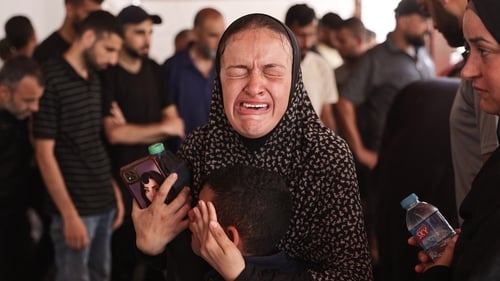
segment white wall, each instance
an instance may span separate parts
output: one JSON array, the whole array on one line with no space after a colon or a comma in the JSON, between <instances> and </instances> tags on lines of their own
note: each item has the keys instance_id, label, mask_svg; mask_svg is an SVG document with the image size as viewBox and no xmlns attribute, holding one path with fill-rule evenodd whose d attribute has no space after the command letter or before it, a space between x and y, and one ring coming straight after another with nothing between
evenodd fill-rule
<instances>
[{"instance_id":1,"label":"white wall","mask_svg":"<svg viewBox=\"0 0 500 281\"><path fill-rule=\"evenodd\" d=\"M287 8L296 3L306 3L314 8L318 17L329 11L335 12L344 18L350 17L354 9L354 1L344 0L306 0L302 1L284 0L141 0L105 0L103 4L104 9L116 14L124 7L132 3L142 2L143 7L150 13L159 14L163 20L162 24L155 27L151 53L151 57L161 63L173 53L173 38L178 31L185 28L191 28L195 13L201 8L210 6L220 10L226 19L226 24L247 13L258 12L269 14L283 21ZM0 0L2 2L0 10L0 39L4 36L3 26L10 17L17 14L22 14L28 16L34 24L39 42L61 25L64 17L64 0L18 0L14 1ZM393 10L399 0L386 0L380 1L364 0L362 15L366 25L377 33L378 41L383 41L386 33L394 27L394 15ZM374 12L376 10L386 10L386 13ZM385 5L386 9L380 9L381 2Z\"/></svg>"}]
</instances>

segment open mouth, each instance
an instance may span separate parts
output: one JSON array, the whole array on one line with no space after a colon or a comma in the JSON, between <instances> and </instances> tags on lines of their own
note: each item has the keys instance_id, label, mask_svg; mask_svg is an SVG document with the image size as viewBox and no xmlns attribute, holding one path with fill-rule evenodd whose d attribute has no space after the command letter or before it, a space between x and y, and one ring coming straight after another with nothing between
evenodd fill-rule
<instances>
[{"instance_id":1,"label":"open mouth","mask_svg":"<svg viewBox=\"0 0 500 281\"><path fill-rule=\"evenodd\" d=\"M269 105L267 104L262 103L260 104L252 104L244 102L243 101L240 105L241 107L245 109L256 110L264 110L269 108Z\"/></svg>"}]
</instances>

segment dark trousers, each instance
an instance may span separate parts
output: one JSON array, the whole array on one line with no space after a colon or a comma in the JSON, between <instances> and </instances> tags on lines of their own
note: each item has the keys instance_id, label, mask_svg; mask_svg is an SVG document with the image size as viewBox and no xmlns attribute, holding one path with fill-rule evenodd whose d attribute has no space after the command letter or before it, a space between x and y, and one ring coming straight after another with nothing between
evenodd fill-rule
<instances>
[{"instance_id":1,"label":"dark trousers","mask_svg":"<svg viewBox=\"0 0 500 281\"><path fill-rule=\"evenodd\" d=\"M11 211L7 213L3 212L0 215L0 220L2 224L0 228L0 279L4 281L19 280L32 280L32 269L34 266L34 242L31 237L30 233L31 229L29 221L26 214L26 210L20 209L22 210Z\"/></svg>"}]
</instances>

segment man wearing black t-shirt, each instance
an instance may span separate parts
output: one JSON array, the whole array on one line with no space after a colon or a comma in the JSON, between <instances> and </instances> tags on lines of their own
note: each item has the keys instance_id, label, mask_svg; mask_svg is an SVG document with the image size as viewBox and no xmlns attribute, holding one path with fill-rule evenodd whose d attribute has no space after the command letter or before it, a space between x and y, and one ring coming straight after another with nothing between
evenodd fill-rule
<instances>
[{"instance_id":1,"label":"man wearing black t-shirt","mask_svg":"<svg viewBox=\"0 0 500 281\"><path fill-rule=\"evenodd\" d=\"M50 233L54 244L57 280L109 280L111 263L110 243L112 230L117 228L123 220L123 206L120 191L112 179L110 161L102 138L101 83L96 72L112 64L116 64L122 44L122 30L116 18L107 11L94 11L84 20L75 40L63 56L47 62L44 66L46 85L44 95L40 101L40 110L34 117L33 129L36 159L52 202L50 209L52 215Z\"/></svg>"},{"instance_id":2,"label":"man wearing black t-shirt","mask_svg":"<svg viewBox=\"0 0 500 281\"><path fill-rule=\"evenodd\" d=\"M83 20L87 17L90 12L101 9L101 5L104 0L65 0L65 7L66 15L62 26L54 32L36 47L34 54L34 58L41 64L45 63L48 59L59 56L67 50L76 37L76 30Z\"/></svg>"},{"instance_id":3,"label":"man wearing black t-shirt","mask_svg":"<svg viewBox=\"0 0 500 281\"><path fill-rule=\"evenodd\" d=\"M112 243L113 263L112 280L129 280L137 266L139 262L135 250L135 235L131 217L132 198L126 186L120 179L119 172L120 167L148 154L148 145L157 142L165 142L167 138L184 136L184 125L177 112L176 106L173 105L162 75L160 67L157 63L148 57L153 25L161 23L161 18L156 15L150 15L139 6L128 6L117 15L123 27L124 35L124 44L119 56L118 64L106 70L103 74L103 86L105 95L104 108L104 127L109 145L113 174L121 188L125 205L125 214L124 223L113 235ZM147 270L148 280L157 279L163 279L158 272Z\"/></svg>"},{"instance_id":4,"label":"man wearing black t-shirt","mask_svg":"<svg viewBox=\"0 0 500 281\"><path fill-rule=\"evenodd\" d=\"M0 275L2 280L30 280L30 276L34 277L36 267L34 257L34 241L31 236L31 229L27 214L30 203L30 198L33 194L35 168L33 164L33 151L29 136L29 118L33 112L38 111L39 100L43 93L43 87L41 73L37 63L33 60L25 57L15 57L6 61L0 72L0 188L0 219L2 223L0 230Z\"/></svg>"}]
</instances>

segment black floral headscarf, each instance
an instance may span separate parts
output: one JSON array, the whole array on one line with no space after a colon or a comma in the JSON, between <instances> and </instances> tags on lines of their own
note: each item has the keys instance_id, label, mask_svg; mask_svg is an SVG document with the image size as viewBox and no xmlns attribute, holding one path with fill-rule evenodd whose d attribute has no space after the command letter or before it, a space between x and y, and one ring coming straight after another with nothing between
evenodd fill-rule
<instances>
[{"instance_id":1,"label":"black floral headscarf","mask_svg":"<svg viewBox=\"0 0 500 281\"><path fill-rule=\"evenodd\" d=\"M258 140L250 140L242 137L231 126L225 114L219 75L216 80L212 96L211 110L208 124L196 130L186 138L179 151L179 155L188 161L193 173L193 189L196 196L204 179L213 170L233 164L245 164L278 172L284 177L291 191L293 203L293 215L289 230L278 247L294 258L304 261L315 280L372 280L371 268L355 172L352 155L345 141L320 124L304 88L300 72L300 53L299 48L290 30L279 21L265 14L251 14L239 18L228 27L221 40L216 61L218 75L220 70L220 60L226 40L240 31L250 28L267 28L283 35L292 47L293 53L292 84L288 108L278 124L267 136Z\"/></svg>"}]
</instances>

